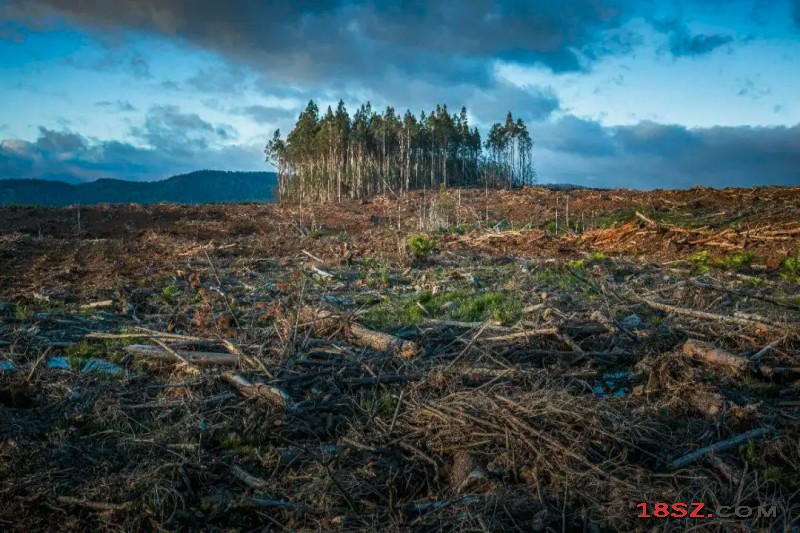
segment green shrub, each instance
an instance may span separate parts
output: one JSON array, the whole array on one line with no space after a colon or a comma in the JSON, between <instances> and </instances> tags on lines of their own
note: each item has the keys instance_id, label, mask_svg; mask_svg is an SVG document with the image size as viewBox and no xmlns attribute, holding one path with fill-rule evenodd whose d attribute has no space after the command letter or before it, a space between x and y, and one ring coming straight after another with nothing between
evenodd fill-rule
<instances>
[{"instance_id":1,"label":"green shrub","mask_svg":"<svg viewBox=\"0 0 800 533\"><path fill-rule=\"evenodd\" d=\"M419 259L423 259L429 255L437 246L437 242L432 238L424 234L412 234L407 237L406 242L407 247L414 256Z\"/></svg>"},{"instance_id":2,"label":"green shrub","mask_svg":"<svg viewBox=\"0 0 800 533\"><path fill-rule=\"evenodd\" d=\"M158 294L160 300L167 305L175 305L177 302L177 298L180 293L180 289L176 285L171 283L171 284L165 286Z\"/></svg>"}]
</instances>

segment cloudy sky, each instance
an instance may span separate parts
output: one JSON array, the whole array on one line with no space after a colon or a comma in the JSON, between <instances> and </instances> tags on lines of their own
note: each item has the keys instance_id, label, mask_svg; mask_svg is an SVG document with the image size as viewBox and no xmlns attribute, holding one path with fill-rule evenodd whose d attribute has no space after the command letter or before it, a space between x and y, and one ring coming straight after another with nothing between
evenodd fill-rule
<instances>
[{"instance_id":1,"label":"cloudy sky","mask_svg":"<svg viewBox=\"0 0 800 533\"><path fill-rule=\"evenodd\" d=\"M37 177L84 180L111 177L148 181L195 169L264 170L263 145L276 127L286 131L311 97L323 108L343 98L351 110L362 101L420 112L445 102L453 111L466 104L471 118L483 130L510 110L527 121L536 142L534 156L541 181L617 187L659 188L800 183L800 0L498 0L393 0L387 1L281 0L0 0L0 178Z\"/></svg>"}]
</instances>

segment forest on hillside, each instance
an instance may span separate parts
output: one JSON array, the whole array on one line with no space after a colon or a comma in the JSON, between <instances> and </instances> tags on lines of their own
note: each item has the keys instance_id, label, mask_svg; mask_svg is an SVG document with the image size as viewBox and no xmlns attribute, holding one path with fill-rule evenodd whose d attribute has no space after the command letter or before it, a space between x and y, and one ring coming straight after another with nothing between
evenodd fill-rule
<instances>
[{"instance_id":1,"label":"forest on hillside","mask_svg":"<svg viewBox=\"0 0 800 533\"><path fill-rule=\"evenodd\" d=\"M483 144L478 129L469 125L466 107L456 114L450 114L446 105L439 105L427 115L424 111L417 117L408 110L402 116L391 107L387 107L383 114L375 112L370 103L362 104L351 118L342 100L334 111L330 106L322 117L317 105L311 100L285 139L277 129L265 150L267 158L278 171L278 191L281 202L337 201L387 193L396 194L418 189L434 189L453 187L512 187L534 184L536 176L532 156L533 141L523 120L514 118L509 111L504 123L495 123L490 129L486 140Z\"/></svg>"}]
</instances>

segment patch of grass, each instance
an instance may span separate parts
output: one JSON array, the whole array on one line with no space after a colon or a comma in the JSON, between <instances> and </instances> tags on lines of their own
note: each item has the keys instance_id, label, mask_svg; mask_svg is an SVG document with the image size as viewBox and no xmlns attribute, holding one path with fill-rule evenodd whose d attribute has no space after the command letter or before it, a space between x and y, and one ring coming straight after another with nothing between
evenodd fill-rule
<instances>
[{"instance_id":1,"label":"patch of grass","mask_svg":"<svg viewBox=\"0 0 800 533\"><path fill-rule=\"evenodd\" d=\"M606 257L604 253L600 252L592 252L587 256L586 261L588 263L593 263L602 261L606 259Z\"/></svg>"},{"instance_id":2,"label":"patch of grass","mask_svg":"<svg viewBox=\"0 0 800 533\"><path fill-rule=\"evenodd\" d=\"M67 356L67 362L69 366L72 370L80 370L86 362L87 358L80 356Z\"/></svg>"},{"instance_id":3,"label":"patch of grass","mask_svg":"<svg viewBox=\"0 0 800 533\"><path fill-rule=\"evenodd\" d=\"M728 270L736 270L748 267L755 258L755 253L742 251L714 260L712 263L713 266Z\"/></svg>"},{"instance_id":4,"label":"patch of grass","mask_svg":"<svg viewBox=\"0 0 800 533\"><path fill-rule=\"evenodd\" d=\"M307 236L312 239L317 240L325 237L331 234L330 232L322 228L316 228L308 232Z\"/></svg>"},{"instance_id":5,"label":"patch of grass","mask_svg":"<svg viewBox=\"0 0 800 533\"><path fill-rule=\"evenodd\" d=\"M537 285L551 289L567 290L575 287L581 282L566 270L554 267L548 267L537 271L533 275L533 280ZM585 272L585 264L582 268L572 268L579 273ZM577 263L575 266L578 267Z\"/></svg>"},{"instance_id":6,"label":"patch of grass","mask_svg":"<svg viewBox=\"0 0 800 533\"><path fill-rule=\"evenodd\" d=\"M700 273L706 273L709 269L709 263L711 259L711 255L709 251L703 250L695 253L691 255L688 259L693 265L694 270Z\"/></svg>"},{"instance_id":7,"label":"patch of grass","mask_svg":"<svg viewBox=\"0 0 800 533\"><path fill-rule=\"evenodd\" d=\"M349 236L347 232L345 231L341 231L336 235L336 239L341 242L345 242L348 240Z\"/></svg>"},{"instance_id":8,"label":"patch of grass","mask_svg":"<svg viewBox=\"0 0 800 533\"><path fill-rule=\"evenodd\" d=\"M418 259L424 259L434 251L437 245L436 240L424 234L411 234L406 239L406 245L409 251Z\"/></svg>"},{"instance_id":9,"label":"patch of grass","mask_svg":"<svg viewBox=\"0 0 800 533\"><path fill-rule=\"evenodd\" d=\"M756 441L750 438L742 451L742 459L751 465L755 465L759 459L760 455L758 451L758 447Z\"/></svg>"},{"instance_id":10,"label":"patch of grass","mask_svg":"<svg viewBox=\"0 0 800 533\"><path fill-rule=\"evenodd\" d=\"M394 411L396 406L396 400L392 394L387 391L377 397L364 396L359 401L359 408L366 412L373 413L383 416L391 415Z\"/></svg>"},{"instance_id":11,"label":"patch of grass","mask_svg":"<svg viewBox=\"0 0 800 533\"><path fill-rule=\"evenodd\" d=\"M789 282L800 283L800 251L796 255L788 257L781 262L781 277Z\"/></svg>"},{"instance_id":12,"label":"patch of grass","mask_svg":"<svg viewBox=\"0 0 800 533\"><path fill-rule=\"evenodd\" d=\"M567 265L569 269L577 272L586 271L586 262L582 259L572 260L568 261Z\"/></svg>"},{"instance_id":13,"label":"patch of grass","mask_svg":"<svg viewBox=\"0 0 800 533\"><path fill-rule=\"evenodd\" d=\"M382 328L401 327L419 323L428 318L439 318L469 322L477 322L492 320L507 324L512 323L522 316L523 303L510 292L493 291L480 293L474 293L463 291L447 291L434 294L427 290L413 295L389 300L370 309L366 315L366 320L375 327Z\"/></svg>"},{"instance_id":14,"label":"patch of grass","mask_svg":"<svg viewBox=\"0 0 800 533\"><path fill-rule=\"evenodd\" d=\"M369 287L379 289L388 287L391 280L390 274L391 270L391 266L389 262L383 259L377 259L370 257L366 257L361 263L362 268L367 271L362 273L365 284Z\"/></svg>"},{"instance_id":15,"label":"patch of grass","mask_svg":"<svg viewBox=\"0 0 800 533\"><path fill-rule=\"evenodd\" d=\"M161 289L158 294L158 298L167 305L175 305L180 294L180 288L175 285L174 283L170 283Z\"/></svg>"},{"instance_id":16,"label":"patch of grass","mask_svg":"<svg viewBox=\"0 0 800 533\"><path fill-rule=\"evenodd\" d=\"M68 359L75 358L84 361L91 358L106 359L113 362L119 362L120 356L115 352L115 348L141 343L146 341L140 338L130 337L131 338L111 339L99 342L89 342L85 340L77 344L69 346L64 349L64 354Z\"/></svg>"},{"instance_id":17,"label":"patch of grass","mask_svg":"<svg viewBox=\"0 0 800 533\"><path fill-rule=\"evenodd\" d=\"M236 433L230 433L224 437L220 443L220 448L242 455L254 455L258 453L258 448L246 442L242 436Z\"/></svg>"},{"instance_id":18,"label":"patch of grass","mask_svg":"<svg viewBox=\"0 0 800 533\"><path fill-rule=\"evenodd\" d=\"M631 221L634 219L637 208L629 208L631 209L626 209L613 213L602 216L596 219L595 223L597 228L604 229L610 229Z\"/></svg>"},{"instance_id":19,"label":"patch of grass","mask_svg":"<svg viewBox=\"0 0 800 533\"><path fill-rule=\"evenodd\" d=\"M32 318L34 313L33 309L27 306L23 305L14 305L14 318L19 321L26 321Z\"/></svg>"},{"instance_id":20,"label":"patch of grass","mask_svg":"<svg viewBox=\"0 0 800 533\"><path fill-rule=\"evenodd\" d=\"M439 228L438 232L442 234L453 234L464 235L466 232L466 227L462 225L454 225L450 226L444 227Z\"/></svg>"},{"instance_id":21,"label":"patch of grass","mask_svg":"<svg viewBox=\"0 0 800 533\"><path fill-rule=\"evenodd\" d=\"M67 358L80 358L85 359L94 357L101 358L105 357L107 349L105 343L91 343L84 340L77 344L69 346L64 349L64 353Z\"/></svg>"}]
</instances>

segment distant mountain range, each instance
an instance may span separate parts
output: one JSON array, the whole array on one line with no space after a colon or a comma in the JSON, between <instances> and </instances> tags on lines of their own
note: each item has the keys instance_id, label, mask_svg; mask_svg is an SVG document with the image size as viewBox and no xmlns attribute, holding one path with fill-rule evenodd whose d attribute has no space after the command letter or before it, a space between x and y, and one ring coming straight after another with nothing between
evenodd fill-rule
<instances>
[{"instance_id":1,"label":"distant mountain range","mask_svg":"<svg viewBox=\"0 0 800 533\"><path fill-rule=\"evenodd\" d=\"M85 205L104 203L133 203L148 204L165 202L190 204L224 202L273 201L278 178L274 172L235 172L203 170L150 182L138 182L115 179L102 179L92 182L76 184L48 180L10 179L0 180L0 205L36 205L58 207L76 204Z\"/></svg>"}]
</instances>

